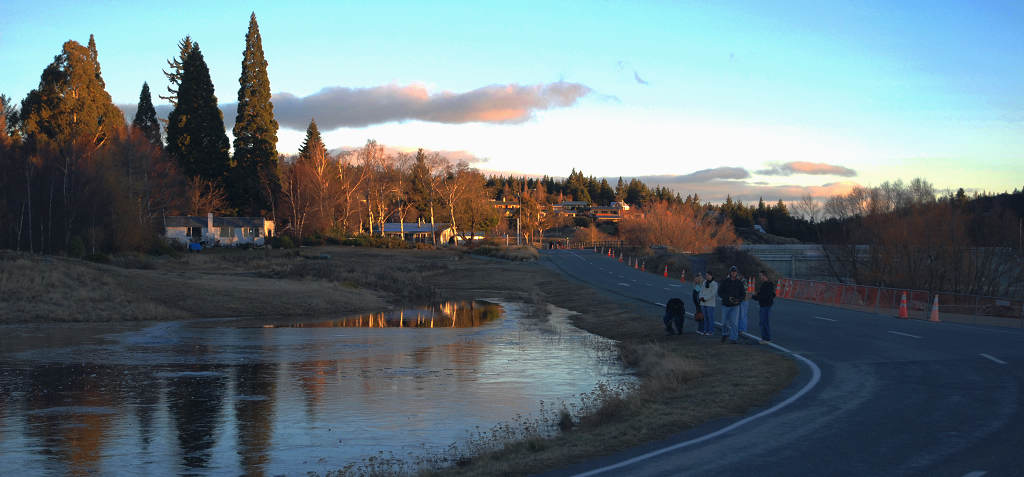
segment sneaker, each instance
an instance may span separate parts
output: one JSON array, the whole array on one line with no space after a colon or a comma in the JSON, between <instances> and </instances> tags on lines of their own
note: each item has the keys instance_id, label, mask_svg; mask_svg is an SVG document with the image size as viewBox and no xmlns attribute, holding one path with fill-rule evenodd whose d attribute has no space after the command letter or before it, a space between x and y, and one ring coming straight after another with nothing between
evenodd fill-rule
<instances>
[{"instance_id":1,"label":"sneaker","mask_svg":"<svg viewBox=\"0 0 1024 477\"><path fill-rule=\"evenodd\" d=\"M702 336L706 334L702 331L696 331L697 334Z\"/></svg>"}]
</instances>

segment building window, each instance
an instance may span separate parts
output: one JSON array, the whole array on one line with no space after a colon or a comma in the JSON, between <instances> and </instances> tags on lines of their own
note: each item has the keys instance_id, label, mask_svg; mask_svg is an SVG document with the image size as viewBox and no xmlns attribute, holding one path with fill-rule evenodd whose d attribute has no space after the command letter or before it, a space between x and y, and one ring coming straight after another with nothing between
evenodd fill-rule
<instances>
[{"instance_id":1,"label":"building window","mask_svg":"<svg viewBox=\"0 0 1024 477\"><path fill-rule=\"evenodd\" d=\"M234 232L233 227L221 227L220 230L220 235L218 235L222 238L230 238L234 236Z\"/></svg>"}]
</instances>

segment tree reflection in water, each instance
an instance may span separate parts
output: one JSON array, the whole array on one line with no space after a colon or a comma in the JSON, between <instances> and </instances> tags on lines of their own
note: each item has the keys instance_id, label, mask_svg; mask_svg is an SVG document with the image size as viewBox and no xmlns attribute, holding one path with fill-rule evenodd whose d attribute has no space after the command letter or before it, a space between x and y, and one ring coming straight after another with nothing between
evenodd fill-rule
<instances>
[{"instance_id":1,"label":"tree reflection in water","mask_svg":"<svg viewBox=\"0 0 1024 477\"><path fill-rule=\"evenodd\" d=\"M402 328L468 328L480 326L498 319L503 312L499 305L483 301L469 301L467 302L445 302L424 308L395 310L390 312L374 313L333 320L283 325L266 325L265 327L315 328L352 327L383 328L393 327Z\"/></svg>"}]
</instances>

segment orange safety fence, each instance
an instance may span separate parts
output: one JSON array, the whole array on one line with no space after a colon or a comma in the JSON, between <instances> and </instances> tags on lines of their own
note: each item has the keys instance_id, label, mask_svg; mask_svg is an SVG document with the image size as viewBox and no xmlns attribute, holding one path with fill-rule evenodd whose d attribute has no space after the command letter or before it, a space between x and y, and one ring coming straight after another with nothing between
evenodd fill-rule
<instances>
[{"instance_id":1,"label":"orange safety fence","mask_svg":"<svg viewBox=\"0 0 1024 477\"><path fill-rule=\"evenodd\" d=\"M777 291L779 297L882 314L896 315L902 295L906 293L909 314L911 318L927 319L931 310L935 295L926 291L845 284L807 280L784 279L780 282L781 290ZM1017 300L1001 298L939 292L939 307L941 315L960 315L970 317L989 317L1018 320L1024 327L1024 300Z\"/></svg>"}]
</instances>

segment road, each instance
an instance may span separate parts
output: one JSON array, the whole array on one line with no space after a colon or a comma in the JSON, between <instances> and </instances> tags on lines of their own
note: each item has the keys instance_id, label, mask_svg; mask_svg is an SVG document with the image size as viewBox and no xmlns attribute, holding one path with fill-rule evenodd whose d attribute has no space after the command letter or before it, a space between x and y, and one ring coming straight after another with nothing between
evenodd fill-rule
<instances>
[{"instance_id":1,"label":"road","mask_svg":"<svg viewBox=\"0 0 1024 477\"><path fill-rule=\"evenodd\" d=\"M681 433L665 441L557 471L550 475L604 475L659 476L692 475L737 476L884 476L888 475L979 476L1024 475L1024 413L1021 406L1021 391L1024 387L1024 330L909 320L788 300L777 299L772 312L773 342L813 363L802 362L802 375L757 417L723 419ZM589 250L544 251L541 261L576 280L651 308L652 329L660 325L661 303L678 295L692 312L690 285L633 269ZM757 334L757 304L751 305L750 330ZM820 380L815 379L814 365L820 370Z\"/></svg>"}]
</instances>

